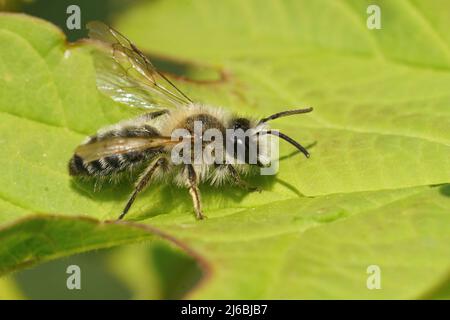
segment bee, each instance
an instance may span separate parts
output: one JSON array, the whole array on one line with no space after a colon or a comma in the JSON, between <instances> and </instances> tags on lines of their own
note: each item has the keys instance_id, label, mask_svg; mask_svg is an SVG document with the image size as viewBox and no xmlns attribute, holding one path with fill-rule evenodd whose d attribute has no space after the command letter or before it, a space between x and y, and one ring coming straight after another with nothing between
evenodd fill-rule
<instances>
[{"instance_id":1,"label":"bee","mask_svg":"<svg viewBox=\"0 0 450 320\"><path fill-rule=\"evenodd\" d=\"M310 112L312 108L299 109L280 112L260 119L243 117L223 109L195 102L179 89L162 73L157 70L148 58L137 47L118 31L100 22L95 21L87 24L90 40L95 47L92 53L96 72L96 80L98 89L116 101L143 110L142 114L132 120L126 120L99 130L77 147L68 165L69 175L77 177L91 177L99 179L118 177L123 173L139 170L140 174L135 183L135 187L118 219L124 218L138 195L152 182L168 179L179 186L187 188L192 198L196 219L205 218L202 209L199 185L206 182L216 187L224 183L232 183L249 191L258 190L245 182L241 177L251 168L268 166L271 160L268 148L262 147L261 140L267 139L269 135L277 136L291 144L309 158L309 153L303 146L285 134L269 128L268 122L281 117ZM216 160L238 159L238 155L235 150L212 154L213 162L198 161L181 163L173 161L173 151L182 139L192 146L199 142L203 152L213 144L204 139L204 135L208 129L213 129L224 135L226 131L242 130L251 134L246 136L234 136L231 141L232 147L241 146L247 153L251 143L258 143L256 161L251 162L247 155L240 163ZM182 130L179 139L173 139L173 133L177 130ZM201 123L201 130L196 132L194 123ZM226 136L221 143L231 142Z\"/></svg>"}]
</instances>

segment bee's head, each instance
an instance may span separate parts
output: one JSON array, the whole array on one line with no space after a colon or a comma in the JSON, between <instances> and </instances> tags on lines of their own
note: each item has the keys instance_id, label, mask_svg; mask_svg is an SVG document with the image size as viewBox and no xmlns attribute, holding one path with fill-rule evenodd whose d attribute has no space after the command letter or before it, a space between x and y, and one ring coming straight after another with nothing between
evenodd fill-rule
<instances>
[{"instance_id":1,"label":"bee's head","mask_svg":"<svg viewBox=\"0 0 450 320\"><path fill-rule=\"evenodd\" d=\"M248 118L240 117L236 116L231 119L228 128L227 133L228 145L233 147L232 151L228 146L226 152L236 160L244 161L246 163L251 163L251 156L250 152L254 152L250 146L251 144L256 145L258 137L254 136L252 129L257 125L257 121ZM252 155L255 156L256 154Z\"/></svg>"},{"instance_id":2,"label":"bee's head","mask_svg":"<svg viewBox=\"0 0 450 320\"><path fill-rule=\"evenodd\" d=\"M237 118L233 118L231 122L231 128L234 130L242 129L244 132L248 130L255 125L254 121L251 120L247 118L239 117L235 117Z\"/></svg>"},{"instance_id":3,"label":"bee's head","mask_svg":"<svg viewBox=\"0 0 450 320\"><path fill-rule=\"evenodd\" d=\"M288 136L276 130L270 130L269 126L266 122L285 116L311 112L313 108L308 108L306 109L300 109L281 112L262 119L258 121L256 120L240 117L234 117L232 118L228 127L233 130L233 135L227 137L231 143L234 147L232 151L227 150L228 154L232 156L235 159L243 161L249 164L257 164L260 166L264 166L269 165L271 160L270 153L270 142L269 135L275 135L293 145L307 157L309 157L309 154L307 150L297 142Z\"/></svg>"}]
</instances>

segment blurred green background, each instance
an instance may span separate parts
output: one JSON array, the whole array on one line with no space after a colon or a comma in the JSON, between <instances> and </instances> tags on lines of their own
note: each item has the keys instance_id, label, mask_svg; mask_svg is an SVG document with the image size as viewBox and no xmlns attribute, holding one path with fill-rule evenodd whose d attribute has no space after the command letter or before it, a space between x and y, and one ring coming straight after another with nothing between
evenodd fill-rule
<instances>
[{"instance_id":1,"label":"blurred green background","mask_svg":"<svg viewBox=\"0 0 450 320\"><path fill-rule=\"evenodd\" d=\"M68 40L73 41L82 38L86 36L86 31L84 28L84 23L93 20L100 20L107 23L111 23L116 15L126 8L146 0L98 0L94 1L86 0L78 0L74 1L66 0L60 0L56 1L48 0L0 0L0 10L12 12L20 12L39 17L51 22L57 25L66 33ZM69 15L65 13L69 6L74 4L82 8L82 22L83 26L81 30L68 30L66 26L66 20Z\"/></svg>"},{"instance_id":2,"label":"blurred green background","mask_svg":"<svg viewBox=\"0 0 450 320\"><path fill-rule=\"evenodd\" d=\"M194 260L177 249L170 247L161 241L150 242L105 250L100 250L51 261L16 273L0 279L0 299L159 299L180 299L200 280L201 272ZM66 285L67 278L71 275L66 273L67 268L72 265L80 266L81 273L81 290L74 289L69 290Z\"/></svg>"}]
</instances>

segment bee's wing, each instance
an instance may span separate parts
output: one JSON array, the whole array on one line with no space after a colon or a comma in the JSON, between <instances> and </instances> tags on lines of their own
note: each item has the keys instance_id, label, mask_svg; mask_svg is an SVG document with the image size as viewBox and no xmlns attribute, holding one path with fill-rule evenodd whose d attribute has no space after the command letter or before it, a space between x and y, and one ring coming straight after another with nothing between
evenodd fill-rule
<instances>
[{"instance_id":1,"label":"bee's wing","mask_svg":"<svg viewBox=\"0 0 450 320\"><path fill-rule=\"evenodd\" d=\"M98 21L94 21L87 24L90 38L99 41L93 53L95 65L97 73L97 85L99 90L112 97L113 100L135 107L139 107L149 109L159 109L183 106L192 102L192 100L176 87L173 83L157 70L150 61L136 46L120 33L112 28Z\"/></svg>"},{"instance_id":2,"label":"bee's wing","mask_svg":"<svg viewBox=\"0 0 450 320\"><path fill-rule=\"evenodd\" d=\"M75 150L75 154L77 155L87 162L98 160L105 157L133 152L140 152L145 150L161 148L178 142L172 141L170 137L160 137L151 138L147 137L114 137L94 142L81 145Z\"/></svg>"}]
</instances>

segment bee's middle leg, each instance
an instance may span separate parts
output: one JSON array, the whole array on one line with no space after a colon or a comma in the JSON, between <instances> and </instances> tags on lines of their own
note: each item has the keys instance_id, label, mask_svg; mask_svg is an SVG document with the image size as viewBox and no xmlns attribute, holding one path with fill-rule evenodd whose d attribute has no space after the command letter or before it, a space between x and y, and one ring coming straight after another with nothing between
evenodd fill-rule
<instances>
[{"instance_id":1,"label":"bee's middle leg","mask_svg":"<svg viewBox=\"0 0 450 320\"><path fill-rule=\"evenodd\" d=\"M144 171L140 176L136 184L135 189L131 195L125 207L120 215L118 219L122 219L127 213L131 207L135 200L139 192L141 192L147 186L151 179L151 178L158 167L160 167L166 160L163 158L159 158L147 167Z\"/></svg>"},{"instance_id":2,"label":"bee's middle leg","mask_svg":"<svg viewBox=\"0 0 450 320\"><path fill-rule=\"evenodd\" d=\"M194 209L196 214L196 218L200 220L205 218L206 216L203 215L200 196L200 191L198 187L198 178L196 173L192 165L187 163L186 168L188 171L188 185L189 185L188 189L190 194L192 198Z\"/></svg>"}]
</instances>

